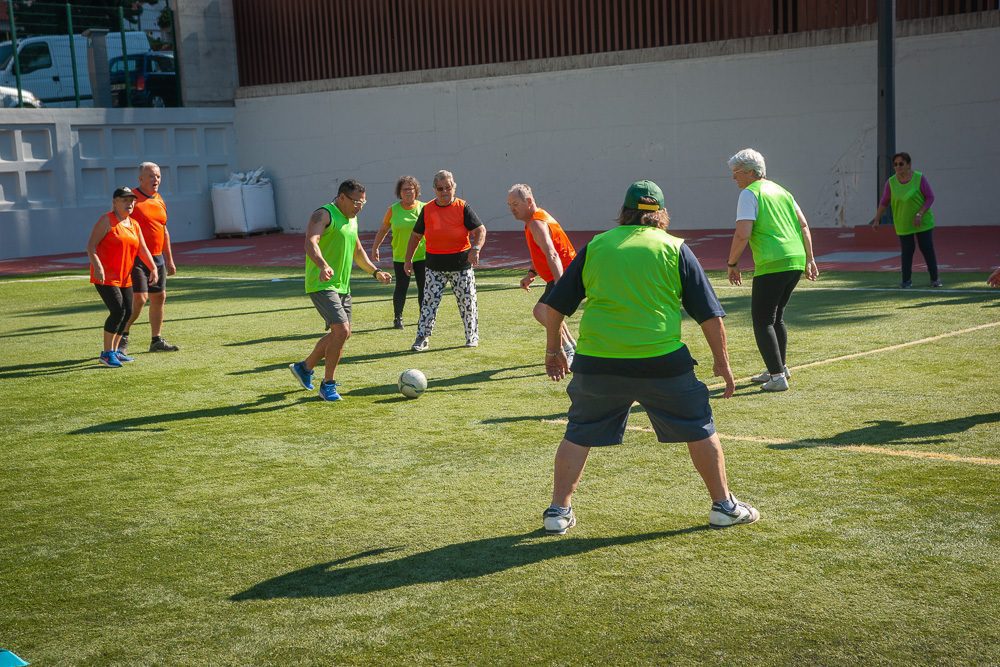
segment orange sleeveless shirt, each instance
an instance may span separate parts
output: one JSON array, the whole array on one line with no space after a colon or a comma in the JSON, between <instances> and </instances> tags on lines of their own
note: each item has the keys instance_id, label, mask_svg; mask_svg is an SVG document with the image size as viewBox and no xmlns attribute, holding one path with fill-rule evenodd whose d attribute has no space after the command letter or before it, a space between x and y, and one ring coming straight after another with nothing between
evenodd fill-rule
<instances>
[{"instance_id":1,"label":"orange sleeveless shirt","mask_svg":"<svg viewBox=\"0 0 1000 667\"><path fill-rule=\"evenodd\" d=\"M429 202L423 207L422 212L424 219L424 237L426 241L426 252L432 254L451 254L460 252L470 249L469 230L465 226L465 210L466 202L456 197L451 204L444 207L440 206L433 200Z\"/></svg>"},{"instance_id":2,"label":"orange sleeveless shirt","mask_svg":"<svg viewBox=\"0 0 1000 667\"><path fill-rule=\"evenodd\" d=\"M138 188L132 189L137 198L132 217L140 225L147 247L152 255L162 255L165 243L165 229L167 222L167 214L165 202L157 192L148 197Z\"/></svg>"},{"instance_id":3,"label":"orange sleeveless shirt","mask_svg":"<svg viewBox=\"0 0 1000 667\"><path fill-rule=\"evenodd\" d=\"M540 220L546 224L564 271L576 255L575 249L558 222L544 210L539 208L532 216L532 220ZM526 223L525 228L525 235L531 258L534 271L546 282L554 281L554 276L548 264L547 258L543 250L535 241Z\"/></svg>"},{"instance_id":4,"label":"orange sleeveless shirt","mask_svg":"<svg viewBox=\"0 0 1000 667\"><path fill-rule=\"evenodd\" d=\"M100 260L105 274L103 282L98 282L95 277L92 265L90 283L108 285L120 287L132 287L131 270L140 245L136 221L130 218L119 222L113 211L105 214L109 217L111 228L98 244L96 248L96 254ZM131 228L126 227L122 222L130 222Z\"/></svg>"}]
</instances>

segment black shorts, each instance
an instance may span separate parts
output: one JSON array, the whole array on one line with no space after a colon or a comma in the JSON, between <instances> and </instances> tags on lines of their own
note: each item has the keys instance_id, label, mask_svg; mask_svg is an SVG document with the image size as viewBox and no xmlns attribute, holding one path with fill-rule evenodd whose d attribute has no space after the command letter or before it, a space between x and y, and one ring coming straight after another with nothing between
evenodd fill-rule
<instances>
[{"instance_id":1,"label":"black shorts","mask_svg":"<svg viewBox=\"0 0 1000 667\"><path fill-rule=\"evenodd\" d=\"M149 279L151 272L140 258L136 257L131 273L134 293L161 293L165 291L166 273L164 260L162 255L154 255L153 258L158 274L158 279L156 283L150 284Z\"/></svg>"},{"instance_id":2,"label":"black shorts","mask_svg":"<svg viewBox=\"0 0 1000 667\"><path fill-rule=\"evenodd\" d=\"M547 298L554 288L556 281L554 280L546 283L542 295L538 298L538 303L543 303L546 298Z\"/></svg>"}]
</instances>

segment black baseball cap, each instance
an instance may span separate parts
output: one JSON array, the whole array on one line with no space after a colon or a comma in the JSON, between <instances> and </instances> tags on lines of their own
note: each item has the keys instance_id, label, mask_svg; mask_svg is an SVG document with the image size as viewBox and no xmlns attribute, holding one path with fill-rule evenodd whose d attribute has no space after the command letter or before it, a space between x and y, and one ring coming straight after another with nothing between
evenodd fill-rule
<instances>
[{"instance_id":1,"label":"black baseball cap","mask_svg":"<svg viewBox=\"0 0 1000 667\"><path fill-rule=\"evenodd\" d=\"M137 198L132 189L127 186L118 187L114 192L113 198L124 198L126 197Z\"/></svg>"}]
</instances>

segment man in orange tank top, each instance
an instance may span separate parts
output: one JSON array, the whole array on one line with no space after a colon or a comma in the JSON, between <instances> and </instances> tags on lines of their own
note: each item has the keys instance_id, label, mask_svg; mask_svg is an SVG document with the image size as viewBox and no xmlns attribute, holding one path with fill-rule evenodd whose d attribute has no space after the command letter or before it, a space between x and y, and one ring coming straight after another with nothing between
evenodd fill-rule
<instances>
[{"instance_id":1,"label":"man in orange tank top","mask_svg":"<svg viewBox=\"0 0 1000 667\"><path fill-rule=\"evenodd\" d=\"M416 339L411 348L415 351L428 350L430 337L436 322L436 314L447 284L451 282L465 330L465 347L477 347L479 343L477 298L474 268L479 262L480 252L486 237L486 229L470 206L462 199L456 197L456 184L452 173L443 170L436 173L433 182L436 198L423 207L414 226L407 249L404 270L411 276L414 269L412 259L421 239L426 239L425 286Z\"/></svg>"},{"instance_id":2,"label":"man in orange tank top","mask_svg":"<svg viewBox=\"0 0 1000 667\"><path fill-rule=\"evenodd\" d=\"M133 295L132 313L121 342L122 349L127 349L130 329L141 313L145 304L149 301L149 318L151 333L150 352L178 351L179 347L169 343L161 336L166 295L166 276L176 274L176 267L173 260L169 233L167 229L167 212L165 203L158 191L161 180L161 172L157 163L143 162L139 168L139 185L134 191L138 198L132 216L138 223L152 255L158 279L151 279L151 269L138 256L132 269Z\"/></svg>"},{"instance_id":3,"label":"man in orange tank top","mask_svg":"<svg viewBox=\"0 0 1000 667\"><path fill-rule=\"evenodd\" d=\"M533 266L520 282L520 286L527 291L536 277L541 277L546 283L542 294L533 309L533 316L544 328L549 310L543 302L551 292L556 282L576 255L575 249L559 223L546 211L537 206L531 188L525 184L515 184L509 189L507 203L514 218L524 223L526 241ZM564 320L561 326L562 346L570 364L575 352L575 342Z\"/></svg>"}]
</instances>

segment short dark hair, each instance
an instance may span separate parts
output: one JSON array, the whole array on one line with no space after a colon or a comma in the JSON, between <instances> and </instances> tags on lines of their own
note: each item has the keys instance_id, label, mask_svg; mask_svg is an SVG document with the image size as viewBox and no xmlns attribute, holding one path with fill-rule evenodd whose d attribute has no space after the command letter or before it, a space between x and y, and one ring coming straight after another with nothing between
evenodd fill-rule
<instances>
[{"instance_id":1,"label":"short dark hair","mask_svg":"<svg viewBox=\"0 0 1000 667\"><path fill-rule=\"evenodd\" d=\"M356 192L363 193L365 192L365 186L355 179L347 179L340 184L338 190L338 195L342 194L350 196L349 195Z\"/></svg>"},{"instance_id":2,"label":"short dark hair","mask_svg":"<svg viewBox=\"0 0 1000 667\"><path fill-rule=\"evenodd\" d=\"M898 152L893 155L891 161L895 161L897 157L901 157L908 165L912 163L910 155L906 152Z\"/></svg>"},{"instance_id":3,"label":"short dark hair","mask_svg":"<svg viewBox=\"0 0 1000 667\"><path fill-rule=\"evenodd\" d=\"M656 211L650 211L627 208L623 206L616 222L619 226L627 225L656 227L665 231L669 225L670 221L669 215L666 209L660 209Z\"/></svg>"},{"instance_id":4,"label":"short dark hair","mask_svg":"<svg viewBox=\"0 0 1000 667\"><path fill-rule=\"evenodd\" d=\"M395 195L397 199L401 198L401 191L404 186L408 184L413 186L415 189L415 196L420 196L421 188L419 181L414 176L404 175L399 178L395 187Z\"/></svg>"}]
</instances>

